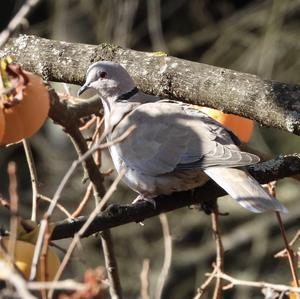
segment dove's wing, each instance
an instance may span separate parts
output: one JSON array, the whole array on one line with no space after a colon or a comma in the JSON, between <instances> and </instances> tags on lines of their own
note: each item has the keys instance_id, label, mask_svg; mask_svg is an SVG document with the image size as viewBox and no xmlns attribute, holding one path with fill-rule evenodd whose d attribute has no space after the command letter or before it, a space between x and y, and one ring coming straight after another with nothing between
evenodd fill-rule
<instances>
[{"instance_id":1,"label":"dove's wing","mask_svg":"<svg viewBox=\"0 0 300 299\"><path fill-rule=\"evenodd\" d=\"M163 100L158 102L142 104L127 115L122 120L115 128L111 136L112 139L120 135L128 128L132 125L136 125L136 129L123 141L117 147L120 158L125 161L127 165L145 174L156 176L162 174L171 172L175 170L184 170L197 168L202 169L213 166L237 167L252 164L260 161L257 156L247 153L241 152L234 143L232 134L205 114L189 105L177 102Z\"/></svg>"},{"instance_id":2,"label":"dove's wing","mask_svg":"<svg viewBox=\"0 0 300 299\"><path fill-rule=\"evenodd\" d=\"M132 125L136 125L136 129L123 141L116 145L116 150L120 158L131 168L145 175L156 177L168 173L177 173L190 170L201 169L214 180L244 207L253 212L261 212L266 210L287 211L285 207L278 201L267 194L257 182L245 170L232 168L252 164L259 161L258 157L249 153L241 152L234 142L237 138L229 131L206 115L190 105L164 100L158 102L143 104L126 115L115 128L110 138L116 138Z\"/></svg>"}]
</instances>

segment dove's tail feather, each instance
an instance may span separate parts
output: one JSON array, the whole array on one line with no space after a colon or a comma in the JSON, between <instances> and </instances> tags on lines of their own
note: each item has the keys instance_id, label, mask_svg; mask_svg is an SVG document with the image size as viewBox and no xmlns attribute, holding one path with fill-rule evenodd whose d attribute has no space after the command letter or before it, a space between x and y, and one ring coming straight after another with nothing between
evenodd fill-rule
<instances>
[{"instance_id":1,"label":"dove's tail feather","mask_svg":"<svg viewBox=\"0 0 300 299\"><path fill-rule=\"evenodd\" d=\"M228 193L232 197L241 205L245 208L253 212L258 213L270 210L287 213L288 212L287 208L283 205L276 199L269 195L253 177L246 171L241 169L220 167L209 167L203 171L210 177Z\"/></svg>"}]
</instances>

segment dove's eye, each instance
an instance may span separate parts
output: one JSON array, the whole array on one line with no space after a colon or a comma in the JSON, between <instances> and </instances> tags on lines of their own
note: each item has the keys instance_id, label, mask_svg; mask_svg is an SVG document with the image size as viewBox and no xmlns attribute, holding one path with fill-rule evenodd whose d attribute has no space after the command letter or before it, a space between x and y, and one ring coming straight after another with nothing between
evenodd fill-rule
<instances>
[{"instance_id":1,"label":"dove's eye","mask_svg":"<svg viewBox=\"0 0 300 299\"><path fill-rule=\"evenodd\" d=\"M103 71L104 72L100 72L99 76L101 77L99 78L105 78L107 75L107 73Z\"/></svg>"}]
</instances>

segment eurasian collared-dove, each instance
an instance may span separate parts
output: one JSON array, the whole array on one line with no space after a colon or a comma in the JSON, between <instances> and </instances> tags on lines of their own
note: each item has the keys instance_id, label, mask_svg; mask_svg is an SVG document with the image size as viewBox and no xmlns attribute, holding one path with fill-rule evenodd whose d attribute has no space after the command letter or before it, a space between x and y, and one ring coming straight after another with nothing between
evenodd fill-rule
<instances>
[{"instance_id":1,"label":"eurasian collared-dove","mask_svg":"<svg viewBox=\"0 0 300 299\"><path fill-rule=\"evenodd\" d=\"M259 184L242 166L258 163L259 159L256 155L240 151L238 147L238 138L231 132L192 105L148 95L138 90L133 80L125 69L117 63L103 61L92 64L87 71L86 81L79 91L79 95L87 89L92 88L97 91L102 101L104 109L105 125L109 140L113 140L133 125L137 127L125 140L110 147L110 152L116 169L126 168L124 181L129 187L138 192L141 198L151 199L157 195L192 189L206 183L210 177L245 208L253 212L262 212L268 210L287 212L286 208L278 201L270 196Z\"/></svg>"}]
</instances>

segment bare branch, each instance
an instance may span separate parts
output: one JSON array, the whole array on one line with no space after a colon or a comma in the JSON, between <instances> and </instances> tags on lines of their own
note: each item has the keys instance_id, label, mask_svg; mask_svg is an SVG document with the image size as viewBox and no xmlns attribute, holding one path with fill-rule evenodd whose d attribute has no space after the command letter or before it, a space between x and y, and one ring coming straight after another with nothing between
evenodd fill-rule
<instances>
[{"instance_id":1,"label":"bare branch","mask_svg":"<svg viewBox=\"0 0 300 299\"><path fill-rule=\"evenodd\" d=\"M226 194L222 189L211 181L202 187L198 188L193 192L181 192L175 193L169 196L161 196L154 199L156 203L155 210L152 205L146 202L140 202L130 205L110 205L107 209L97 216L89 228L84 235L85 237L108 228L114 227L132 222L140 222L148 218L159 215L161 213L196 204L202 203L212 198L222 196ZM292 175L300 172L300 156L295 154L290 156L281 156L275 159L252 166L250 169L251 174L261 183L266 183L272 180L286 177L288 172ZM63 221L56 223L52 236L52 240L72 237L86 221L86 217L79 217L71 223L68 221Z\"/></svg>"},{"instance_id":2,"label":"bare branch","mask_svg":"<svg viewBox=\"0 0 300 299\"><path fill-rule=\"evenodd\" d=\"M172 238L168 221L167 217L165 213L159 214L159 218L161 225L163 233L164 245L164 260L163 265L161 271L159 275L154 298L157 299L161 299L163 290L171 264L172 256Z\"/></svg>"},{"instance_id":3,"label":"bare branch","mask_svg":"<svg viewBox=\"0 0 300 299\"><path fill-rule=\"evenodd\" d=\"M162 57L152 53L141 52L123 48L108 44L94 45L86 45L49 40L34 36L22 35L17 38L11 38L1 52L0 56L12 55L26 69L41 75L44 79L69 83L82 84L85 78L85 71L91 63L100 60L113 60L124 65L136 82L139 88L145 92L175 99L218 109L250 118L265 126L280 129L300 135L300 85L288 84L262 79L254 75L184 60L173 57Z\"/></svg>"},{"instance_id":4,"label":"bare branch","mask_svg":"<svg viewBox=\"0 0 300 299\"><path fill-rule=\"evenodd\" d=\"M33 157L29 141L27 139L23 139L23 141L22 141L25 153L28 166L30 174L32 189L32 210L31 219L32 221L36 221L37 215L37 210L38 190L38 186L37 173L34 160Z\"/></svg>"},{"instance_id":5,"label":"bare branch","mask_svg":"<svg viewBox=\"0 0 300 299\"><path fill-rule=\"evenodd\" d=\"M283 223L282 218L280 213L276 211L275 214L277 219L281 234L285 247L289 264L289 265L293 280L295 286L299 287L299 282L297 274L297 266L294 259L294 253L288 242L285 228ZM268 184L267 185L269 193L275 198L276 198L276 187L277 181L273 181Z\"/></svg>"},{"instance_id":6,"label":"bare branch","mask_svg":"<svg viewBox=\"0 0 300 299\"><path fill-rule=\"evenodd\" d=\"M150 263L149 259L144 259L143 261L142 270L140 274L141 287L140 294L142 299L150 299L149 290L149 275Z\"/></svg>"},{"instance_id":7,"label":"bare branch","mask_svg":"<svg viewBox=\"0 0 300 299\"><path fill-rule=\"evenodd\" d=\"M57 203L57 208L63 213L70 219L74 218L73 217L66 209L66 208L59 203ZM45 201L49 203L53 202L51 201L53 200L48 197L44 195L40 194L37 195L38 199Z\"/></svg>"},{"instance_id":8,"label":"bare branch","mask_svg":"<svg viewBox=\"0 0 300 299\"><path fill-rule=\"evenodd\" d=\"M105 262L107 272L110 284L110 289L109 287L110 294L112 299L121 299L123 298L121 285L117 261L114 252L114 248L111 234L109 230L105 230L101 232L101 240L102 246ZM96 213L94 216L95 217Z\"/></svg>"},{"instance_id":9,"label":"bare branch","mask_svg":"<svg viewBox=\"0 0 300 299\"><path fill-rule=\"evenodd\" d=\"M283 292L291 292L300 293L300 288L298 287L294 287L281 284L274 284L261 281L260 282L254 281L249 281L237 279L231 276L221 272L213 273L214 277L219 277L229 282L231 284L228 284L230 285L223 287L227 289L230 288L234 286L238 286L251 287L263 289L265 288L269 288L276 291ZM210 273L209 276L211 275Z\"/></svg>"},{"instance_id":10,"label":"bare branch","mask_svg":"<svg viewBox=\"0 0 300 299\"><path fill-rule=\"evenodd\" d=\"M6 29L1 32L0 37L0 48L4 45L12 33L13 33L32 10L40 1L41 0L27 0L22 6L18 12L9 23Z\"/></svg>"},{"instance_id":11,"label":"bare branch","mask_svg":"<svg viewBox=\"0 0 300 299\"><path fill-rule=\"evenodd\" d=\"M215 274L217 273L218 269L215 267L213 271L208 277L202 285L197 289L197 293L194 297L193 299L200 299L208 287L215 278Z\"/></svg>"},{"instance_id":12,"label":"bare branch","mask_svg":"<svg viewBox=\"0 0 300 299\"><path fill-rule=\"evenodd\" d=\"M89 200L92 194L93 188L92 182L91 184L90 182L86 190L85 194L83 198L80 202L80 203L76 209L72 214L71 217L74 218L79 217Z\"/></svg>"},{"instance_id":13,"label":"bare branch","mask_svg":"<svg viewBox=\"0 0 300 299\"><path fill-rule=\"evenodd\" d=\"M14 261L15 257L15 251L17 239L18 227L18 218L17 216L19 203L19 199L17 191L18 184L17 183L16 168L17 170L16 163L12 161L8 163L8 170L7 170L9 177L9 183L10 205L10 210L11 214L10 223L10 239L8 251L10 255L12 260Z\"/></svg>"},{"instance_id":14,"label":"bare branch","mask_svg":"<svg viewBox=\"0 0 300 299\"><path fill-rule=\"evenodd\" d=\"M66 279L68 280L57 281L53 282L54 281L47 281L37 282L35 281L31 282L27 282L27 288L31 290L51 289L56 290L54 289L63 290L84 290L86 286L82 283L80 283L70 279Z\"/></svg>"},{"instance_id":15,"label":"bare branch","mask_svg":"<svg viewBox=\"0 0 300 299\"><path fill-rule=\"evenodd\" d=\"M290 242L288 243L289 247L292 247L297 241L300 237L300 230L298 230ZM280 258L288 256L286 255L288 254L286 249L284 249L274 255L275 258Z\"/></svg>"},{"instance_id":16,"label":"bare branch","mask_svg":"<svg viewBox=\"0 0 300 299\"><path fill-rule=\"evenodd\" d=\"M214 235L216 247L216 261L215 266L218 270L219 271L223 272L224 270L224 249L222 241L222 237L220 228L218 207L216 206L214 210L211 215L212 221L212 227ZM218 299L222 298L222 285L223 285L221 277L217 277L213 296L212 298L214 299Z\"/></svg>"}]
</instances>

